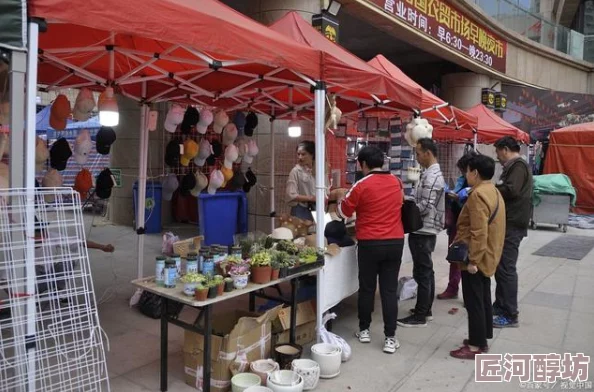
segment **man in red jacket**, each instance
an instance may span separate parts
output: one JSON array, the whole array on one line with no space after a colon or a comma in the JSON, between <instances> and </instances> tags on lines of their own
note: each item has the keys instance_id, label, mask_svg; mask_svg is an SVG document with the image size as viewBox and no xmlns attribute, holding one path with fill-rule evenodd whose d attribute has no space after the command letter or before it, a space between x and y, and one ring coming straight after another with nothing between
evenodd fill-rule
<instances>
[{"instance_id":1,"label":"man in red jacket","mask_svg":"<svg viewBox=\"0 0 594 392\"><path fill-rule=\"evenodd\" d=\"M398 309L397 287L404 242L404 232L401 219L401 210L403 202L403 191L401 181L387 171L382 171L385 156L377 147L367 146L360 151L357 158L364 177L355 183L338 205L337 213L340 218L345 219L356 213L356 235L358 242L359 287L358 300L359 331L356 335L361 343L369 343L371 339L369 328L370 326L378 276L381 296L385 338L383 351L392 354L400 345L395 335Z\"/></svg>"}]
</instances>

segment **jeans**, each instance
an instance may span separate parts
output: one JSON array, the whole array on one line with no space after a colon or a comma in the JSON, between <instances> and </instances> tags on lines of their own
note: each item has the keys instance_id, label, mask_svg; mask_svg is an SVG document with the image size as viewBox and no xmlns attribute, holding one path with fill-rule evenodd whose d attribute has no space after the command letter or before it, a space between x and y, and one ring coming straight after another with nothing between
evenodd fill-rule
<instances>
[{"instance_id":1,"label":"jeans","mask_svg":"<svg viewBox=\"0 0 594 392\"><path fill-rule=\"evenodd\" d=\"M478 347L483 347L487 345L487 339L492 339L493 335L493 317L491 303L491 283L490 278L486 277L479 271L475 274L471 274L466 271L462 271L462 287L468 318L469 344Z\"/></svg>"},{"instance_id":2,"label":"jeans","mask_svg":"<svg viewBox=\"0 0 594 392\"><path fill-rule=\"evenodd\" d=\"M496 286L496 298L493 307L496 312L501 314L506 317L515 320L518 316L518 276L516 267L519 253L519 247L522 240L526 235L526 230L508 227L506 232L503 250L501 258L495 274Z\"/></svg>"},{"instance_id":3,"label":"jeans","mask_svg":"<svg viewBox=\"0 0 594 392\"><path fill-rule=\"evenodd\" d=\"M435 295L435 280L432 257L432 253L435 249L436 243L436 235L423 235L411 233L408 239L409 246L413 260L413 277L418 285L417 296L417 300L415 308L415 315L423 319L428 314L431 309Z\"/></svg>"},{"instance_id":4,"label":"jeans","mask_svg":"<svg viewBox=\"0 0 594 392\"><path fill-rule=\"evenodd\" d=\"M369 329L371 322L371 315L373 311L378 276L384 323L384 333L386 337L395 337L398 309L398 299L397 288L404 244L404 240L397 240L390 244L376 244L372 241L360 242L357 249L358 254L359 280L358 303L359 330Z\"/></svg>"}]
</instances>

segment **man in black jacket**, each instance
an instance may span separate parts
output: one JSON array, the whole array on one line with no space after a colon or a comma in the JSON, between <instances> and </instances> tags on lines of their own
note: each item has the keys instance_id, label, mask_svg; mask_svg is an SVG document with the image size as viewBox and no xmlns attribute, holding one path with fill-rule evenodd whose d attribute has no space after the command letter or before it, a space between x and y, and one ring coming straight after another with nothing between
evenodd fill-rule
<instances>
[{"instance_id":1,"label":"man in black jacket","mask_svg":"<svg viewBox=\"0 0 594 392\"><path fill-rule=\"evenodd\" d=\"M503 170L499 181L496 186L502 195L506 205L506 233L502 256L495 275L496 283L496 298L493 308L494 319L493 326L497 328L518 327L518 276L516 266L519 253L519 247L522 240L527 234L532 208L532 199L533 181L530 168L520 154L520 145L514 138L507 136L498 140L495 144L497 156L503 166Z\"/></svg>"}]
</instances>

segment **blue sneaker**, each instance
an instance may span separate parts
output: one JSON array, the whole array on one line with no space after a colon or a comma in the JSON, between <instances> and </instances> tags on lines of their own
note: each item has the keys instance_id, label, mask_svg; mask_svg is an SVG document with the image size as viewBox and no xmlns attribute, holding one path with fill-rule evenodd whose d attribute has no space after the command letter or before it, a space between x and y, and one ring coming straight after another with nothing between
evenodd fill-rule
<instances>
[{"instance_id":1,"label":"blue sneaker","mask_svg":"<svg viewBox=\"0 0 594 392\"><path fill-rule=\"evenodd\" d=\"M496 317L493 320L493 327L496 328L515 328L519 327L519 323L517 319L511 319L501 315Z\"/></svg>"}]
</instances>

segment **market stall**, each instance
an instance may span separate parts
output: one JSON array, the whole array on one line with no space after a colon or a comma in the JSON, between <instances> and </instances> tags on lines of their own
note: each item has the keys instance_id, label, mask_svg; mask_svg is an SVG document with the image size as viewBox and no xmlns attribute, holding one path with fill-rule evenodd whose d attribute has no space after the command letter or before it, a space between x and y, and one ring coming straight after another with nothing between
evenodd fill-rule
<instances>
[{"instance_id":1,"label":"market stall","mask_svg":"<svg viewBox=\"0 0 594 392\"><path fill-rule=\"evenodd\" d=\"M478 118L477 136L477 143L491 144L505 136L512 136L522 143L527 144L530 142L530 136L525 132L503 120L502 118L482 104L478 104L467 111Z\"/></svg>"}]
</instances>

